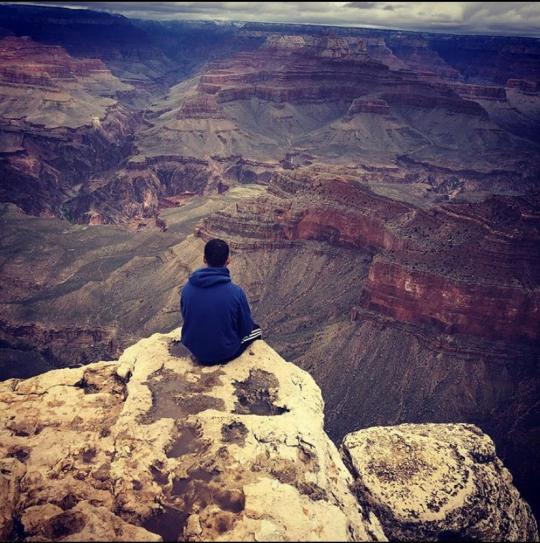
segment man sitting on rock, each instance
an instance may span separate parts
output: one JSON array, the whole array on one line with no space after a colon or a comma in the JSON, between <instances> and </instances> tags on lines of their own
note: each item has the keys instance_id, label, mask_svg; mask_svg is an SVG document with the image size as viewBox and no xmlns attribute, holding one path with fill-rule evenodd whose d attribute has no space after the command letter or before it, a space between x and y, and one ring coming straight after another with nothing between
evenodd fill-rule
<instances>
[{"instance_id":1,"label":"man sitting on rock","mask_svg":"<svg viewBox=\"0 0 540 543\"><path fill-rule=\"evenodd\" d=\"M189 349L199 362L205 365L222 364L237 358L254 340L263 338L260 327L253 321L247 297L241 287L232 283L227 265L230 261L228 244L220 239L212 239L206 243L204 250L204 261L208 267L198 269L193 272L182 289L180 304L184 323L182 328L181 343Z\"/></svg>"}]
</instances>

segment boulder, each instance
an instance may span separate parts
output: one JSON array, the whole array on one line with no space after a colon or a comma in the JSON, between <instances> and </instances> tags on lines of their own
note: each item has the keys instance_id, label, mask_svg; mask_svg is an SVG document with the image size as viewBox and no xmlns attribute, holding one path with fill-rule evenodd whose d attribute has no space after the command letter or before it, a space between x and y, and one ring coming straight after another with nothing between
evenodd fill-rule
<instances>
[{"instance_id":1,"label":"boulder","mask_svg":"<svg viewBox=\"0 0 540 543\"><path fill-rule=\"evenodd\" d=\"M513 485L511 475L497 456L492 440L477 427L469 424L403 424L395 427L373 427L348 434L343 441L342 453L355 476L355 492L363 509L374 513L381 521L389 540L412 541L426 540L440 541L538 541L538 528L530 508Z\"/></svg>"}]
</instances>

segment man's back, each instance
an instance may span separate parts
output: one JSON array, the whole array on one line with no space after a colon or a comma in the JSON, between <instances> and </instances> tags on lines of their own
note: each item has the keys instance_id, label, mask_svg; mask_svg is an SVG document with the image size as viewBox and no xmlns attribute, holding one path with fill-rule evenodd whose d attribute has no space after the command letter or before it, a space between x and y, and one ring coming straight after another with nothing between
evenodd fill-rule
<instances>
[{"instance_id":1,"label":"man's back","mask_svg":"<svg viewBox=\"0 0 540 543\"><path fill-rule=\"evenodd\" d=\"M181 299L181 310L184 321L182 332L182 343L203 363L214 363L231 359L241 352L242 340L249 336L254 327L248 302L244 292L239 286L231 282L229 271L226 267L209 267L195 270L182 290Z\"/></svg>"}]
</instances>

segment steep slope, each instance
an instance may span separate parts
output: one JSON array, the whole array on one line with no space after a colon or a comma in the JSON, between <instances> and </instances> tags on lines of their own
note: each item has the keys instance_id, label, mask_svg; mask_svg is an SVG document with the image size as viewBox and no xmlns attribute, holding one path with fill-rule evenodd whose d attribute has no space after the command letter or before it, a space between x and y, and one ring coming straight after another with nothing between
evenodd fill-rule
<instances>
[{"instance_id":1,"label":"steep slope","mask_svg":"<svg viewBox=\"0 0 540 543\"><path fill-rule=\"evenodd\" d=\"M451 148L458 148L464 155L461 162L467 163L479 149L473 145L483 145L482 150L493 161L490 152L496 148L499 152L519 145L490 122L483 109L474 102L460 97L453 85L427 79L412 71L393 70L369 57L365 40L358 38L322 38L305 35L269 35L261 48L210 64L201 75L200 79L176 98L178 111L182 114L195 98L207 107L206 118L227 119L237 138L227 137L225 126L221 131L225 140L234 141L237 146L221 148L205 140L210 132L200 129L199 154L241 154L246 158L261 158L259 147L269 138L278 145L265 148L267 158L280 158L283 154L283 141L288 143L287 150L293 152L297 148L328 161L348 161L353 153L367 159L371 148L390 159L397 153L409 153L415 148L428 148L423 154L437 156ZM385 130L383 124L380 130L393 140L395 149L387 148L388 141L382 139L366 147L363 143L364 136L371 132L369 117L363 118L359 113L383 115L371 123L376 125L389 116L394 123ZM157 127L180 131L176 149L194 148L183 140L195 128L185 123L171 123L186 116L178 114L174 119L168 114ZM341 133L350 140L351 133L357 141L349 141L349 147L342 146ZM142 134L139 146L143 151L148 145ZM383 107L369 109L371 101ZM367 101L366 107L353 100L360 99ZM158 130L152 130L147 135L155 138ZM356 123L351 125L350 117L356 117ZM461 141L451 135L460 133ZM258 136L246 139L249 134Z\"/></svg>"},{"instance_id":2,"label":"steep slope","mask_svg":"<svg viewBox=\"0 0 540 543\"><path fill-rule=\"evenodd\" d=\"M179 207L173 206L163 211L168 227L166 233L155 229L133 232L116 226L98 225L70 225L61 220L30 217L13 206L0 208L0 222L3 234L0 244L0 271L2 278L0 293L1 320L0 326L0 379L11 377L29 377L51 367L62 367L82 364L98 358L110 359L119 355L123 348L140 338L158 330L169 329L178 324L179 288L193 268L203 266L200 240L193 239L192 231L200 219L232 203L260 193L261 186L244 186L229 191L224 195L191 198Z\"/></svg>"},{"instance_id":3,"label":"steep slope","mask_svg":"<svg viewBox=\"0 0 540 543\"><path fill-rule=\"evenodd\" d=\"M307 168L303 176L300 172L275 177L269 187L273 195L240 203L205 220L198 233L205 240L215 236L230 240L235 251L232 272L248 290L258 319L264 326L273 345L313 375L323 391L327 404L327 429L336 441L356 427L405 422L440 422L465 421L475 423L494 437L503 458L512 467L519 488L532 499L536 494L538 457L534 444L537 428L540 313L538 263L539 246L538 203L534 198L492 198L480 203L449 203L426 209L388 199L372 192L364 185Z\"/></svg>"},{"instance_id":4,"label":"steep slope","mask_svg":"<svg viewBox=\"0 0 540 543\"><path fill-rule=\"evenodd\" d=\"M76 58L99 58L114 75L132 86L132 90L122 95L125 101L134 105L144 105L157 93L162 92L170 83L178 80L172 73L179 68L177 64L167 57L155 43L151 35L133 24L125 17L87 9L68 9L50 6L19 5L0 5L0 36L28 37L42 44L59 46Z\"/></svg>"}]
</instances>

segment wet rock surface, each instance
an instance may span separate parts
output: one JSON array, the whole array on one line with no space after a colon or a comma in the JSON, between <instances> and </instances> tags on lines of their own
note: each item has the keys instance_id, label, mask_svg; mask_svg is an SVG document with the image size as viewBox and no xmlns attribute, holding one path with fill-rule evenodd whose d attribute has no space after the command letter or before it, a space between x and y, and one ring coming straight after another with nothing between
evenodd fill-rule
<instances>
[{"instance_id":1,"label":"wet rock surface","mask_svg":"<svg viewBox=\"0 0 540 543\"><path fill-rule=\"evenodd\" d=\"M117 362L98 362L82 368L54 371L26 380L8 380L0 387L0 498L3 505L0 517L0 537L9 540L135 540L139 541L276 540L386 540L377 517L360 508L348 486L354 481L323 429L323 404L319 389L308 374L284 360L263 341L255 342L245 354L225 366L199 367L175 345L176 332L157 334L128 348Z\"/></svg>"},{"instance_id":2,"label":"wet rock surface","mask_svg":"<svg viewBox=\"0 0 540 543\"><path fill-rule=\"evenodd\" d=\"M250 371L249 377L244 381L235 383L235 391L238 401L235 405L235 412L241 414L270 415L279 415L289 410L285 407L281 407L274 404L277 397L279 386L279 382L275 375L267 371L255 369Z\"/></svg>"},{"instance_id":3,"label":"wet rock surface","mask_svg":"<svg viewBox=\"0 0 540 543\"><path fill-rule=\"evenodd\" d=\"M381 521L390 540L415 541L421 540L486 541L538 541L537 525L530 508L512 484L512 476L497 456L492 440L474 425L458 424L405 424L392 427L375 427L348 434L342 444L342 455L356 477L354 488L359 501L366 509L374 512Z\"/></svg>"}]
</instances>

